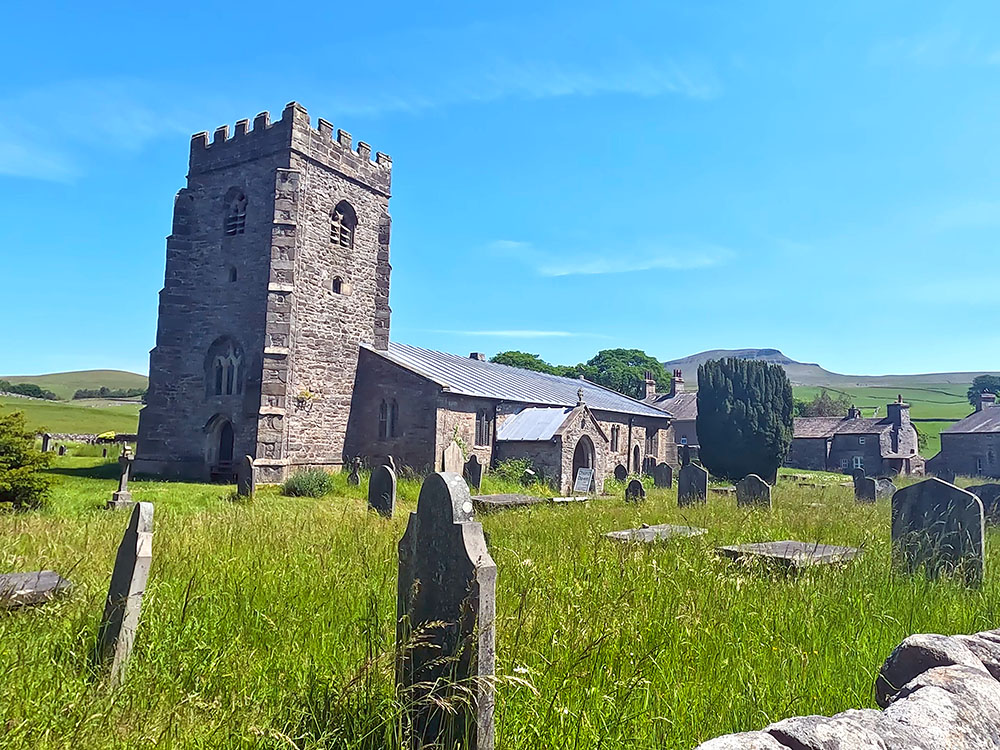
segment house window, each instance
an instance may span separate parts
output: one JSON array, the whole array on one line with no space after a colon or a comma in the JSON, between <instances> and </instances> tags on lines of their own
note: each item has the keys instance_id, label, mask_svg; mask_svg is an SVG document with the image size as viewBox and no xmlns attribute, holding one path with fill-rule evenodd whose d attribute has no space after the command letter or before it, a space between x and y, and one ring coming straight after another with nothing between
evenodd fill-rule
<instances>
[{"instance_id":1,"label":"house window","mask_svg":"<svg viewBox=\"0 0 1000 750\"><path fill-rule=\"evenodd\" d=\"M485 409L479 409L476 414L475 446L486 446L490 445L490 440L491 434L489 412Z\"/></svg>"},{"instance_id":2,"label":"house window","mask_svg":"<svg viewBox=\"0 0 1000 750\"><path fill-rule=\"evenodd\" d=\"M228 204L224 227L226 235L231 236L245 233L247 201L245 194L237 193Z\"/></svg>"},{"instance_id":3,"label":"house window","mask_svg":"<svg viewBox=\"0 0 1000 750\"><path fill-rule=\"evenodd\" d=\"M620 428L618 425L613 425L611 428L611 448L612 452L616 452L619 450Z\"/></svg>"},{"instance_id":4,"label":"house window","mask_svg":"<svg viewBox=\"0 0 1000 750\"><path fill-rule=\"evenodd\" d=\"M398 420L399 410L397 401L393 399L389 408L389 419L388 430L390 437L396 437L398 429Z\"/></svg>"},{"instance_id":5,"label":"house window","mask_svg":"<svg viewBox=\"0 0 1000 750\"><path fill-rule=\"evenodd\" d=\"M352 206L346 201L341 201L334 209L331 215L331 243L336 246L349 249L353 248L355 230L357 222L356 214Z\"/></svg>"},{"instance_id":6,"label":"house window","mask_svg":"<svg viewBox=\"0 0 1000 750\"><path fill-rule=\"evenodd\" d=\"M852 467L855 469L864 469L864 461L862 456L853 456Z\"/></svg>"},{"instance_id":7,"label":"house window","mask_svg":"<svg viewBox=\"0 0 1000 750\"><path fill-rule=\"evenodd\" d=\"M846 458L841 458L839 464L840 462L840 468L843 469L847 469L849 465L849 460Z\"/></svg>"},{"instance_id":8,"label":"house window","mask_svg":"<svg viewBox=\"0 0 1000 750\"><path fill-rule=\"evenodd\" d=\"M386 440L388 433L388 421L389 407L386 401L382 400L379 407L378 426L378 440Z\"/></svg>"},{"instance_id":9,"label":"house window","mask_svg":"<svg viewBox=\"0 0 1000 750\"><path fill-rule=\"evenodd\" d=\"M865 445L866 439L864 436L860 436L858 440L859 445Z\"/></svg>"}]
</instances>

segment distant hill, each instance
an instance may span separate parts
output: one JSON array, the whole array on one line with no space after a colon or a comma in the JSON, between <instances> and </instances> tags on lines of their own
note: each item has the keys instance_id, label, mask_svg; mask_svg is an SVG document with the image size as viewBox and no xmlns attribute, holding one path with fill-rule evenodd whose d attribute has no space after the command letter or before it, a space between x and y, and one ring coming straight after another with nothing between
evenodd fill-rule
<instances>
[{"instance_id":1,"label":"distant hill","mask_svg":"<svg viewBox=\"0 0 1000 750\"><path fill-rule=\"evenodd\" d=\"M130 372L117 370L86 370L79 371L28 376L12 375L8 376L0 375L0 380L6 380L12 383L31 383L56 394L60 399L69 400L78 389L95 389L105 386L111 389L146 388L149 380L146 376Z\"/></svg>"},{"instance_id":2,"label":"distant hill","mask_svg":"<svg viewBox=\"0 0 1000 750\"><path fill-rule=\"evenodd\" d=\"M860 386L910 387L933 384L969 384L980 372L954 372L899 375L847 375L831 372L814 363L804 363L791 359L777 349L748 349L720 350L707 351L663 363L666 370L680 369L685 380L693 386L696 384L698 366L708 360L731 357L772 362L782 365L793 385L843 387Z\"/></svg>"}]
</instances>

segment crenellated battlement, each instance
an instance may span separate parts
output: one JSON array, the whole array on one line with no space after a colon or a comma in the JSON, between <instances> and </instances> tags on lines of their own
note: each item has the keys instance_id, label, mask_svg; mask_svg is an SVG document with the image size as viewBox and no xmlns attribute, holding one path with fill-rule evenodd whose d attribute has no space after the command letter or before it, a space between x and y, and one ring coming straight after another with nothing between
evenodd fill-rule
<instances>
[{"instance_id":1,"label":"crenellated battlement","mask_svg":"<svg viewBox=\"0 0 1000 750\"><path fill-rule=\"evenodd\" d=\"M322 118L318 119L316 128L312 127L307 110L296 102L290 102L284 109L279 120L272 122L268 112L262 112L253 118L252 127L249 119L238 120L231 134L228 124L217 127L210 137L206 130L195 134L191 138L190 172L208 171L241 161L260 157L289 147L309 158L315 159L388 193L392 164L391 158L386 153L376 152L373 161L371 145L360 140L354 148L351 134L342 129L334 130L333 124Z\"/></svg>"}]
</instances>

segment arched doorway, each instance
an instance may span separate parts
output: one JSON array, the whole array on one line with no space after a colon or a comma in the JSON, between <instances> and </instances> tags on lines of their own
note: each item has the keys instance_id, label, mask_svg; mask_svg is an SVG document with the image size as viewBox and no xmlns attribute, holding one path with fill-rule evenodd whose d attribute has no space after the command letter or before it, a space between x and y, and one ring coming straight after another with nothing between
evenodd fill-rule
<instances>
[{"instance_id":1,"label":"arched doorway","mask_svg":"<svg viewBox=\"0 0 1000 750\"><path fill-rule=\"evenodd\" d=\"M234 431L231 423L227 420L222 425L219 431L218 462L221 467L232 467L234 448Z\"/></svg>"},{"instance_id":2,"label":"arched doorway","mask_svg":"<svg viewBox=\"0 0 1000 750\"><path fill-rule=\"evenodd\" d=\"M641 455L639 445L635 445L633 449L632 466L631 468L632 472L638 474L641 470Z\"/></svg>"},{"instance_id":3,"label":"arched doorway","mask_svg":"<svg viewBox=\"0 0 1000 750\"><path fill-rule=\"evenodd\" d=\"M595 452L593 443L589 437L585 435L580 438L575 448L573 456L571 483L575 483L580 468L595 468Z\"/></svg>"},{"instance_id":4,"label":"arched doorway","mask_svg":"<svg viewBox=\"0 0 1000 750\"><path fill-rule=\"evenodd\" d=\"M235 437L233 425L229 419L221 414L217 414L211 418L205 427L206 438L205 451L205 461L208 478L214 481L231 481L233 477L233 466L235 450Z\"/></svg>"}]
</instances>

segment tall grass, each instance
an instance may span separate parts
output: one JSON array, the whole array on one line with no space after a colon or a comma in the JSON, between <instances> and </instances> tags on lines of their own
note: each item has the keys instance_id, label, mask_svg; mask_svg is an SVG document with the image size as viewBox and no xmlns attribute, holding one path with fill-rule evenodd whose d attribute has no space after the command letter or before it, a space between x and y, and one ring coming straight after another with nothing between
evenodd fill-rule
<instances>
[{"instance_id":1,"label":"tall grass","mask_svg":"<svg viewBox=\"0 0 1000 750\"><path fill-rule=\"evenodd\" d=\"M712 495L707 506L677 509L675 492L651 489L645 503L627 506L619 496L568 506L543 505L482 516L498 571L498 747L685 748L722 733L754 728L787 716L872 706L872 678L889 651L911 632L969 632L996 626L1000 602L994 532L990 532L986 582L980 590L890 574L888 502L859 507L843 486L808 489L786 481L775 487L773 511L737 511L734 498ZM104 470L96 459L61 459L51 506L40 512L0 514L0 568L6 570L57 569L77 585L68 597L39 608L0 616L0 704L3 747L389 748L398 745L398 712L393 684L397 545L420 483L401 479L396 517L385 520L365 508L367 476L357 488L338 475L333 494L318 499L281 497L276 488L266 488L247 506L225 502L230 487L135 480L133 495L156 504L152 568L133 662L122 689L112 694L87 665L114 557L127 517L99 509L115 487L113 466ZM713 554L719 544L790 538L863 547L863 557L845 567L787 576L758 566L735 566ZM708 535L652 546L623 545L603 539L604 531L667 522L706 527Z\"/></svg>"}]
</instances>

